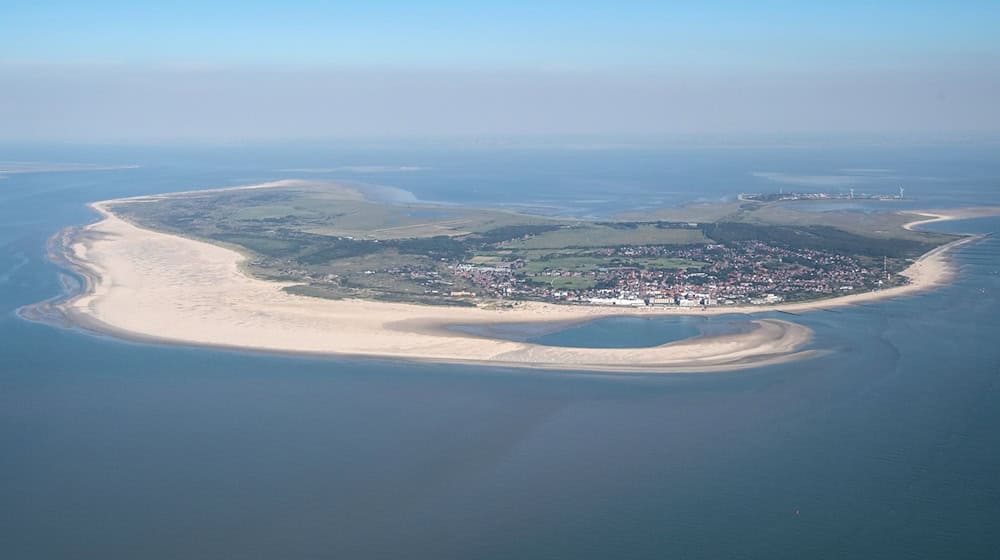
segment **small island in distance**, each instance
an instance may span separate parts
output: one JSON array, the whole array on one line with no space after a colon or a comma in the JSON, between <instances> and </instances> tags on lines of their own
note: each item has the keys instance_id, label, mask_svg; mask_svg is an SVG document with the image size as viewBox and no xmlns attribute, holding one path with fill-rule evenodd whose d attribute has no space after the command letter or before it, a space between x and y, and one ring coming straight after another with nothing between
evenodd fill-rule
<instances>
[{"instance_id":1,"label":"small island in distance","mask_svg":"<svg viewBox=\"0 0 1000 560\"><path fill-rule=\"evenodd\" d=\"M52 257L80 275L85 284L67 297L25 309L24 316L64 318L75 325L132 339L307 354L326 354L580 370L681 372L733 370L810 357L823 351L805 347L812 337L811 329L790 321L759 317L744 321L746 328L640 348L601 348L554 346L487 336L499 325L568 325L616 315L723 314L778 310L786 313L856 303L917 291L945 282L952 272L944 252L975 237L913 230L912 223L957 217L961 214L917 216L885 212L811 211L781 202L747 200L666 208L604 220L567 219L492 209L393 201L392 191L312 181L289 180L259 185L112 200L92 204L104 216L100 222L63 231L52 243Z\"/></svg>"}]
</instances>

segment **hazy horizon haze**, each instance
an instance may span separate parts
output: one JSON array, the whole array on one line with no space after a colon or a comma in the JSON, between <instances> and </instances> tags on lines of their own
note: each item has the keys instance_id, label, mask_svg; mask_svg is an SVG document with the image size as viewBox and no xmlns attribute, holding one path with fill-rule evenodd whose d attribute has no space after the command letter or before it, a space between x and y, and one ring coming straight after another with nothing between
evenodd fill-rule
<instances>
[{"instance_id":1,"label":"hazy horizon haze","mask_svg":"<svg viewBox=\"0 0 1000 560\"><path fill-rule=\"evenodd\" d=\"M50 2L43 6L18 1L8 6L0 31L0 140L79 141L154 141L166 139L254 140L365 136L570 134L615 135L860 133L936 135L1000 133L1000 46L993 36L1000 20L1000 6L986 2L842 2L835 6L780 2L741 3L563 2L472 6L456 2L290 3L236 2L154 4Z\"/></svg>"}]
</instances>

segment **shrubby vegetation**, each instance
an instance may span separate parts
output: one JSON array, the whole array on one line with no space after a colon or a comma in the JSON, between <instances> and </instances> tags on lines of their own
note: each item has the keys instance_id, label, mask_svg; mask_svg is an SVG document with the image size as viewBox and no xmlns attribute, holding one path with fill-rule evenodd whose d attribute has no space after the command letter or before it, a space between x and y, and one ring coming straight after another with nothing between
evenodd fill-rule
<instances>
[{"instance_id":1,"label":"shrubby vegetation","mask_svg":"<svg viewBox=\"0 0 1000 560\"><path fill-rule=\"evenodd\" d=\"M718 243L723 244L741 241L758 241L794 249L809 249L842 253L849 255L862 255L870 257L909 258L915 257L928 251L939 243L919 241L912 239L863 236L824 225L802 226L776 225L762 225L736 222L704 223L702 230L706 236Z\"/></svg>"}]
</instances>

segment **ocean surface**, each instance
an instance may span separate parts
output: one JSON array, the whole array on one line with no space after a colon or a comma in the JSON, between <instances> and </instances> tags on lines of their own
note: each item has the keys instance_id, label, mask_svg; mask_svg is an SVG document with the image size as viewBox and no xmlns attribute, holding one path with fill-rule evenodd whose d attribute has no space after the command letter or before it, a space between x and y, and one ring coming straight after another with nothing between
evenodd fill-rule
<instances>
[{"instance_id":1,"label":"ocean surface","mask_svg":"<svg viewBox=\"0 0 1000 560\"><path fill-rule=\"evenodd\" d=\"M61 293L60 270L45 258L45 241L60 228L96 219L84 203L113 197L235 185L289 177L332 178L383 187L386 198L507 207L564 215L601 216L648 206L731 199L739 192L786 190L906 191L908 208L1000 204L1000 159L995 148L964 145L680 148L366 147L284 145L224 147L7 146L0 150L0 161L140 165L135 169L7 174L0 185L0 557L9 559L590 558L996 558L1000 553L1000 241L992 236L955 253L961 275L952 285L911 297L842 309L779 317L808 325L825 355L806 361L731 373L659 375L603 375L283 356L125 342L20 319L15 310ZM741 317L712 319L612 320L550 332L506 333L556 344L621 346L653 344L709 331L741 328ZM1000 232L1000 218L934 224L935 229L959 232Z\"/></svg>"}]
</instances>

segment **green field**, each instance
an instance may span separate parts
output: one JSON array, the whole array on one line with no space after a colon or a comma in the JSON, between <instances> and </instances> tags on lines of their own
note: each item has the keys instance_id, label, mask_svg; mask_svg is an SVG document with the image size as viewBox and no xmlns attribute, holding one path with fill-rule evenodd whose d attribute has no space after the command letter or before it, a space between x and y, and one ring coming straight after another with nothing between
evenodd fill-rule
<instances>
[{"instance_id":1,"label":"green field","mask_svg":"<svg viewBox=\"0 0 1000 560\"><path fill-rule=\"evenodd\" d=\"M657 268L663 269L700 268L704 263L682 259L656 258L614 258L584 255L550 253L544 257L528 260L523 268L524 273L538 273L548 270L562 270L572 272L578 272L593 271L601 268L632 267L647 269Z\"/></svg>"},{"instance_id":2,"label":"green field","mask_svg":"<svg viewBox=\"0 0 1000 560\"><path fill-rule=\"evenodd\" d=\"M665 228L654 225L641 224L633 227L615 227L597 224L581 224L565 227L525 239L514 240L502 245L511 249L558 249L570 247L616 247L626 245L676 245L703 244L709 242L700 229Z\"/></svg>"}]
</instances>

